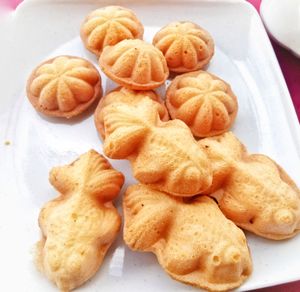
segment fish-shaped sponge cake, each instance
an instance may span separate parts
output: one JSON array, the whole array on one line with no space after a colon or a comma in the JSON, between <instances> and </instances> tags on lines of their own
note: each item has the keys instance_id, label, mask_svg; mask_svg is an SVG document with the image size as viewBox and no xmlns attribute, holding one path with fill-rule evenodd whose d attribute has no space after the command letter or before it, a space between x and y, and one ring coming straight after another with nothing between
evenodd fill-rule
<instances>
[{"instance_id":1,"label":"fish-shaped sponge cake","mask_svg":"<svg viewBox=\"0 0 300 292\"><path fill-rule=\"evenodd\" d=\"M42 233L42 239L37 245L37 251L36 258L39 269L63 291L69 291L81 285L94 275L99 268L107 251L116 237L120 227L121 219L112 201L118 194L123 184L124 178L122 174L112 168L105 158L96 152L92 150L80 156L76 161L69 165L53 168L50 174L50 182L59 191L59 197L47 203L40 212L39 223Z\"/></svg>"},{"instance_id":2,"label":"fish-shaped sponge cake","mask_svg":"<svg viewBox=\"0 0 300 292\"><path fill-rule=\"evenodd\" d=\"M105 130L104 153L109 157L115 159L128 159L131 163L134 177L142 183L150 186L154 188L174 195L185 196L192 196L204 191L210 186L212 179L212 173L210 163L204 151L199 147L190 130L181 120L175 120L164 122L160 120L158 111L156 105L158 103L150 99L142 99L134 105L121 102L114 102L103 108L103 118Z\"/></svg>"},{"instance_id":3,"label":"fish-shaped sponge cake","mask_svg":"<svg viewBox=\"0 0 300 292\"><path fill-rule=\"evenodd\" d=\"M132 250L154 253L163 269L174 279L200 288L215 291L227 291L240 285L250 276L252 269L252 263L244 232L224 216L215 202L207 196L199 196L195 198L183 198L171 196L159 191L154 190L144 185L133 185L128 188L123 201L124 217L124 241Z\"/></svg>"},{"instance_id":4,"label":"fish-shaped sponge cake","mask_svg":"<svg viewBox=\"0 0 300 292\"><path fill-rule=\"evenodd\" d=\"M292 237L300 232L300 191L294 182L288 175L277 163L267 156L259 154L249 154L243 144L235 137L233 133L229 132L219 136L204 139L199 141L199 145L206 152L212 163L213 175L213 181L212 185L205 193L209 194L219 190L214 194L223 213L240 227L253 232L260 236L276 240L286 239Z\"/></svg>"}]
</instances>

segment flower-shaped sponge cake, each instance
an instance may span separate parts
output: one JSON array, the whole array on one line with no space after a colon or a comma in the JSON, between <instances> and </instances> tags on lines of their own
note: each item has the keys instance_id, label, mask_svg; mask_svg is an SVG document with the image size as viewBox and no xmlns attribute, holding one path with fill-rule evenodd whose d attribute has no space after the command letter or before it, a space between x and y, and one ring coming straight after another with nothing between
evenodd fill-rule
<instances>
[{"instance_id":1,"label":"flower-shaped sponge cake","mask_svg":"<svg viewBox=\"0 0 300 292\"><path fill-rule=\"evenodd\" d=\"M144 30L143 26L131 10L118 6L108 6L92 11L85 19L81 27L81 37L87 49L99 56L105 46L114 45L125 39L129 39L142 38Z\"/></svg>"},{"instance_id":2,"label":"flower-shaped sponge cake","mask_svg":"<svg viewBox=\"0 0 300 292\"><path fill-rule=\"evenodd\" d=\"M239 226L245 229L267 238L278 240L289 238L300 232L300 191L293 181L279 165L267 156L258 154L248 154L246 149L240 141L235 137L233 133L229 132L219 136L203 139L198 142L200 146L207 154L212 164L213 172L213 183L211 188L205 191L205 193L211 193L217 191L214 195L217 200L219 205L225 216L234 222Z\"/></svg>"},{"instance_id":3,"label":"flower-shaped sponge cake","mask_svg":"<svg viewBox=\"0 0 300 292\"><path fill-rule=\"evenodd\" d=\"M170 196L162 192L155 191L145 185L133 185L128 188L123 201L124 217L124 241L133 250L148 252L153 252L157 257L160 264L169 275L176 280L198 287L214 291L227 291L240 285L250 276L252 269L252 263L245 236L242 231L223 215L215 202L207 196L200 196L186 202L183 198Z\"/></svg>"},{"instance_id":4,"label":"flower-shaped sponge cake","mask_svg":"<svg viewBox=\"0 0 300 292\"><path fill-rule=\"evenodd\" d=\"M118 87L100 100L94 115L95 121L95 125L100 135L104 140L105 134L103 115L103 108L113 103L118 102L129 104L133 105L138 104L141 99L150 99L154 101L153 106L156 107L159 114L161 120L166 121L169 119L168 112L163 102L159 96L155 92L151 90L145 91L137 91L128 89L124 87Z\"/></svg>"},{"instance_id":5,"label":"flower-shaped sponge cake","mask_svg":"<svg viewBox=\"0 0 300 292\"><path fill-rule=\"evenodd\" d=\"M185 122L190 128L194 136L201 137L214 136L226 132L231 126L235 119L237 113L238 107L237 99L232 90L229 84L217 77L205 71L196 71L178 76L173 80L167 90L166 97L166 105L169 111L171 118L175 119L176 118Z\"/></svg>"},{"instance_id":6,"label":"flower-shaped sponge cake","mask_svg":"<svg viewBox=\"0 0 300 292\"><path fill-rule=\"evenodd\" d=\"M84 59L76 57L66 56L60 56L44 62L37 67L32 73L27 82L27 95L31 103L37 111L49 116L70 118L79 114L88 108L96 99L100 97L102 93L101 78L96 68L91 63Z\"/></svg>"},{"instance_id":7,"label":"flower-shaped sponge cake","mask_svg":"<svg viewBox=\"0 0 300 292\"><path fill-rule=\"evenodd\" d=\"M209 33L194 23L190 22L172 22L160 30L155 36L153 40L153 44L162 51L167 61L168 65L170 71L182 73L198 70L204 67L211 59L214 53L214 43L212 38Z\"/></svg>"},{"instance_id":8,"label":"flower-shaped sponge cake","mask_svg":"<svg viewBox=\"0 0 300 292\"><path fill-rule=\"evenodd\" d=\"M168 77L169 73L166 61L162 53L152 45L140 40L137 39L133 40L124 40L114 46L105 47L100 57L99 64L103 71L110 79L123 86L131 89L140 90L148 90L156 88L163 84Z\"/></svg>"},{"instance_id":9,"label":"flower-shaped sponge cake","mask_svg":"<svg viewBox=\"0 0 300 292\"><path fill-rule=\"evenodd\" d=\"M210 163L207 157L197 144L188 127L182 121L176 120L164 122L160 120L156 102L148 98L144 98L135 104L130 104L117 101L108 105L103 108L103 118L105 130L105 138L103 148L105 155L113 159L128 159L131 163L134 177L142 183L149 185L153 188L167 192L174 195L183 196L192 196L206 190L211 185L212 179L212 173Z\"/></svg>"},{"instance_id":10,"label":"flower-shaped sponge cake","mask_svg":"<svg viewBox=\"0 0 300 292\"><path fill-rule=\"evenodd\" d=\"M69 291L81 285L95 274L104 259L105 255L118 233L121 223L120 216L111 201L118 195L125 179L121 173L113 169L104 157L92 150L80 156L76 161L69 165L53 168L50 174L50 183L60 192L59 197L47 203L40 212L39 223L43 236L37 247L36 262L41 271L63 291Z\"/></svg>"}]
</instances>

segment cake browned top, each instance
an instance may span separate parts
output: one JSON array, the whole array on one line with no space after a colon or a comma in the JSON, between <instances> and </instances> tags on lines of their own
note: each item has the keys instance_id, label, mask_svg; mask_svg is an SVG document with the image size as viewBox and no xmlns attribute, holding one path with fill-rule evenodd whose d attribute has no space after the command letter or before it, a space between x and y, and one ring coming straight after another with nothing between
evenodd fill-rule
<instances>
[{"instance_id":1,"label":"cake browned top","mask_svg":"<svg viewBox=\"0 0 300 292\"><path fill-rule=\"evenodd\" d=\"M153 43L156 47L162 51L167 61L170 72L171 71L180 73L193 71L201 69L210 61L214 53L214 43L210 34L198 25L194 23L186 21L179 22L177 21L169 24L164 27L154 36Z\"/></svg>"},{"instance_id":2,"label":"cake browned top","mask_svg":"<svg viewBox=\"0 0 300 292\"><path fill-rule=\"evenodd\" d=\"M166 61L162 53L152 45L141 40L136 39L134 40L124 40L114 46L105 47L100 57L99 64L105 74L111 79L120 85L131 89L140 90L149 90L158 87L164 83L168 77L169 73Z\"/></svg>"},{"instance_id":3,"label":"cake browned top","mask_svg":"<svg viewBox=\"0 0 300 292\"><path fill-rule=\"evenodd\" d=\"M104 47L117 44L119 42L125 39L129 39L142 38L144 30L143 26L132 10L118 6L105 6L107 7L100 8L93 11L88 15L82 24L80 34L86 48L98 56L100 55Z\"/></svg>"},{"instance_id":4,"label":"cake browned top","mask_svg":"<svg viewBox=\"0 0 300 292\"><path fill-rule=\"evenodd\" d=\"M39 65L31 74L27 83L27 95L31 103L37 111L49 116L70 118L79 114L88 108L102 93L101 82L101 78L96 68L88 61L79 57L67 56L59 56L46 61Z\"/></svg>"},{"instance_id":5,"label":"cake browned top","mask_svg":"<svg viewBox=\"0 0 300 292\"><path fill-rule=\"evenodd\" d=\"M183 74L178 76L173 80L168 88L166 96L166 104L170 114L173 119L177 118L183 121L188 125L195 136L200 137L214 136L228 131L235 119L237 113L238 107L237 99L230 86L228 83L214 75L202 70Z\"/></svg>"}]
</instances>

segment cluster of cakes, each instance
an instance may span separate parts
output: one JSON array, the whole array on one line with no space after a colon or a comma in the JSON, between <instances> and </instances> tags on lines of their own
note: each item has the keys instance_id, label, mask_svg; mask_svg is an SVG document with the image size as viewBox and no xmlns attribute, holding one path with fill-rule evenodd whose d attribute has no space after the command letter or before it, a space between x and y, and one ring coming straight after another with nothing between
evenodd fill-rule
<instances>
[{"instance_id":1,"label":"cluster of cakes","mask_svg":"<svg viewBox=\"0 0 300 292\"><path fill-rule=\"evenodd\" d=\"M133 250L154 253L163 269L174 279L206 290L223 291L237 287L248 278L252 270L252 262L245 235L240 227L263 237L276 240L290 238L300 231L300 191L283 169L267 156L248 153L245 147L229 129L234 122L238 108L237 99L229 84L213 74L203 71L214 55L214 41L208 32L196 24L188 21L170 23L157 32L152 45L142 40L144 29L141 23L131 10L116 6L110 6L95 10L86 17L81 27L81 37L85 47L99 58L99 65L103 72L119 86L100 99L94 115L96 128L103 140L103 154L112 159L126 159L130 161L133 175L139 183L128 188L123 198L124 226L123 234L125 243ZM91 150L69 166L56 168L51 172L50 181L62 196L48 203L42 210L39 222L44 236L38 245L37 261L40 268L60 289L69 290L76 288L95 274L120 227L120 218L112 203L123 183L124 177L118 172L113 170L105 158ZM27 95L35 109L49 116L70 118L81 113L102 96L101 78L96 68L87 60L70 56L61 56L42 63L32 73L27 84ZM178 74L167 88L165 100L153 90L164 84L171 72Z\"/></svg>"}]
</instances>

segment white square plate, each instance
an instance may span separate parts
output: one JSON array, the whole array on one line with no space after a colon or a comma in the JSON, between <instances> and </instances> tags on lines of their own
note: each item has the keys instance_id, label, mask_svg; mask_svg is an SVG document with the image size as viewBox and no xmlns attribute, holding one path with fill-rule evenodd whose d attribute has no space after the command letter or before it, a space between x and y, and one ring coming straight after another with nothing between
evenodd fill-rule
<instances>
[{"instance_id":1,"label":"white square plate","mask_svg":"<svg viewBox=\"0 0 300 292\"><path fill-rule=\"evenodd\" d=\"M0 189L0 263L1 287L7 291L22 291L39 292L57 291L54 285L37 271L33 263L33 246L40 236L37 221L39 211L45 202L55 197L56 193L48 181L48 172L53 166L67 163L92 147L102 153L102 146L93 123L92 110L80 117L68 122L43 117L34 111L25 96L25 86L26 78L32 69L42 60L58 54L68 54L82 56L97 64L96 58L85 50L78 36L80 24L84 16L91 10L97 7L108 5L109 1L28 0L24 2L6 24L5 29L1 37L4 42L2 47L0 75L2 80L0 102ZM192 20L210 31L216 43L216 53L207 70L224 79L230 83L239 100L239 113L232 131L248 146L250 151L267 154L280 163L300 186L300 130L291 100L269 41L256 11L247 2L235 0L212 1L154 1L150 2L133 0L118 3L134 10L145 26L145 39L150 42L154 34L160 27L173 20ZM173 281L159 266L154 255L145 253L134 253L124 246L121 231L118 239L112 246L99 272L77 291L196 291L196 289ZM300 279L300 263L299 256L300 236L281 242L266 240L247 233L253 259L254 271L249 280L239 289L248 290ZM111 161L114 166L126 174L126 186L134 181L127 161ZM104 91L114 88L114 84L106 79L102 73ZM120 195L117 205L120 211L121 199ZM5 146L6 140L12 143Z\"/></svg>"}]
</instances>

